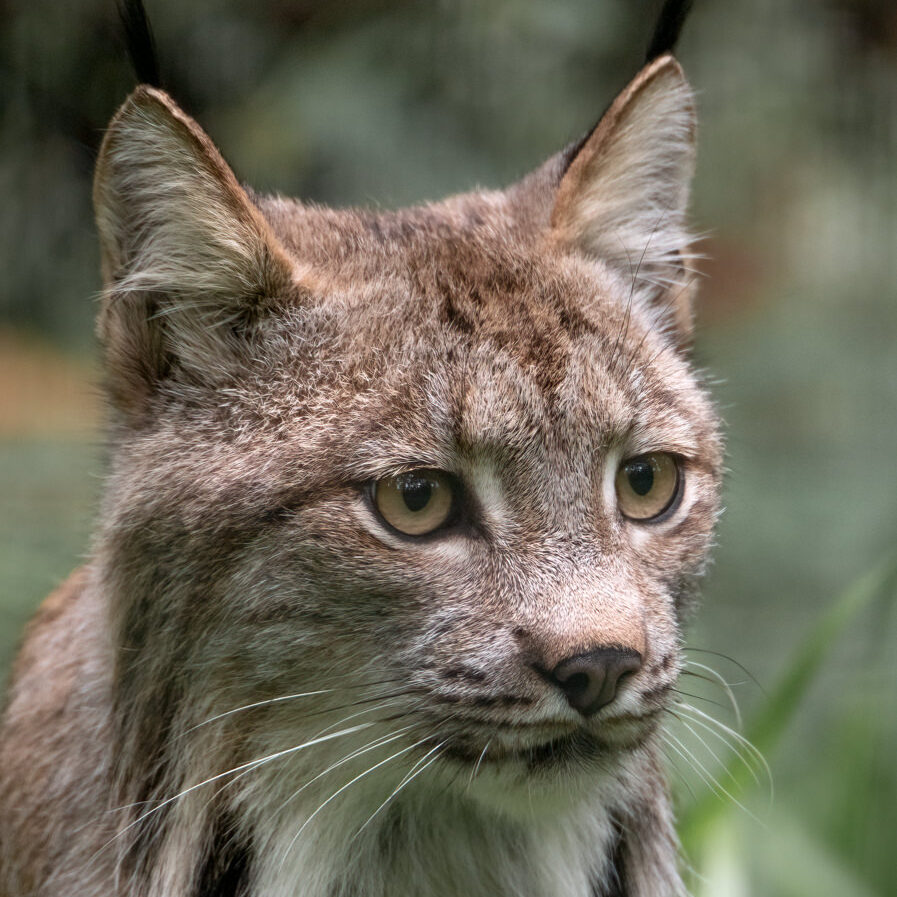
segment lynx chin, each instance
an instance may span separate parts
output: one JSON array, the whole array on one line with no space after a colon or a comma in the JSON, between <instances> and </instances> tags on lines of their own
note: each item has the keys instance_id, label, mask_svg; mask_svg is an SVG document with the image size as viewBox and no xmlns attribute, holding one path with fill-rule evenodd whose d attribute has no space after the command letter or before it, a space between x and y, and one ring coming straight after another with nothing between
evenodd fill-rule
<instances>
[{"instance_id":1,"label":"lynx chin","mask_svg":"<svg viewBox=\"0 0 897 897\"><path fill-rule=\"evenodd\" d=\"M717 415L689 360L693 276L685 216L695 157L695 98L667 43L649 59L588 135L503 191L477 191L401 211L336 210L257 194L239 182L207 135L163 90L144 84L131 94L109 125L97 162L94 195L105 289L99 320L111 412L110 468L90 560L42 604L18 656L0 732L0 896L13 897L680 897L684 892L660 746L681 665L681 629L712 539L723 462Z\"/></svg>"}]
</instances>

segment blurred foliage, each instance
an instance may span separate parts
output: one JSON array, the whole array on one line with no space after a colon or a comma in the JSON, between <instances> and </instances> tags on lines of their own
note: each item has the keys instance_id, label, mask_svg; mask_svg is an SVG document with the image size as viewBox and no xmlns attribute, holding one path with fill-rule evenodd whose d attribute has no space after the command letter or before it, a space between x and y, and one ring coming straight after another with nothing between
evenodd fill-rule
<instances>
[{"instance_id":1,"label":"blurred foliage","mask_svg":"<svg viewBox=\"0 0 897 897\"><path fill-rule=\"evenodd\" d=\"M897 555L893 554L849 587L813 626L809 634L793 650L775 688L762 702L743 735L719 723L718 718L680 697L666 746L681 759L688 760L692 780L688 797L680 794L679 830L685 852L695 861L695 893L700 897L717 897L721 894L773 893L841 897L860 897L872 891L845 860L816 842L795 820L788 807L770 805L763 820L741 801L753 802L766 785L774 799L774 775L765 757L776 749L802 708L807 693L835 654L838 643L847 636L864 610L892 612L897 608ZM845 788L837 810L850 821L842 832L866 855L885 844L875 820L869 818L869 789L895 775L869 754L887 733L870 707L864 708L860 729L848 737L844 759L848 764L850 786ZM784 869L774 864L783 842L801 841L798 852L788 853ZM859 774L852 768L863 760L872 764L871 770L860 766ZM729 749L727 761L720 758L720 743ZM684 680L696 669L690 660ZM692 737L692 747L681 739L688 732ZM746 831L745 817L757 824ZM742 845L751 843L755 857ZM887 863L887 848L879 860Z\"/></svg>"},{"instance_id":2,"label":"blurred foliage","mask_svg":"<svg viewBox=\"0 0 897 897\"><path fill-rule=\"evenodd\" d=\"M696 349L728 423L730 472L716 558L689 644L731 656L768 686L801 665L802 646L841 591L892 552L897 536L897 290L892 270L897 241L897 6L890 0L697 0L678 54L700 95L700 152L694 211L707 256ZM328 203L397 205L515 179L588 127L638 66L659 1L612 0L148 0L168 88L211 134L242 178L255 187ZM90 203L91 161L106 122L131 87L113 0L0 0L0 324L10 336L0 340L0 660L6 660L26 614L88 549L89 520L99 491L96 404L82 386L69 393L61 384L89 382L80 356L90 353L94 296L99 286ZM696 651L690 656L743 683L733 688L749 720L782 710L777 736L764 746L776 784L772 809L756 785L746 790L719 743L716 761L686 728L676 736L746 809L728 799L693 851L706 895L892 895L897 889L892 839L897 828L897 623L893 601L873 600L831 635L797 701L778 705L775 687L766 695L730 660ZM693 805L707 785L673 752L683 808ZM729 722L719 687L690 701Z\"/></svg>"}]
</instances>

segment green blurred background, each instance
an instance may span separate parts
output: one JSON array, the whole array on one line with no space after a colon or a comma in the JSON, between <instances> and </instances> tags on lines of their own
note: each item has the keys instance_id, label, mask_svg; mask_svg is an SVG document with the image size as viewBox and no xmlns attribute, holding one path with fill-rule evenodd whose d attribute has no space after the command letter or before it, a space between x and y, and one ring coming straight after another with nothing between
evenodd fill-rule
<instances>
[{"instance_id":1,"label":"green blurred background","mask_svg":"<svg viewBox=\"0 0 897 897\"><path fill-rule=\"evenodd\" d=\"M699 94L702 128L693 215L707 256L697 335L696 362L710 372L727 425L730 467L719 539L701 613L688 635L689 645L727 654L692 654L729 679L748 720L762 713L805 638L842 591L897 551L897 140L897 5L890 0L697 0L678 53ZM401 205L472 187L510 183L587 128L638 67L659 3L640 0L148 0L167 86L212 135L240 176L255 187L333 204ZM112 0L0 0L0 669L6 671L23 624L42 597L85 556L102 478L102 416L92 326L99 280L89 195L92 161L103 127L132 84ZM893 596L885 589L838 629L808 690L787 712L782 737L765 744L776 787L727 783L725 747L702 729L680 731L683 751L670 751L683 815L700 802L710 774L743 805L724 798L709 830L688 840L696 893L715 897L897 895L897 621ZM722 689L710 689L692 702L731 724Z\"/></svg>"}]
</instances>

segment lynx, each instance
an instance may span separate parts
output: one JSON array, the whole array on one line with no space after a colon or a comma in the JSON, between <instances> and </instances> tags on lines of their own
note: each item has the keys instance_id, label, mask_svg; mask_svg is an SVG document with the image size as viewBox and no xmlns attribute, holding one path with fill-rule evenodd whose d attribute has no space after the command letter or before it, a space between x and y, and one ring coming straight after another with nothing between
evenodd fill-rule
<instances>
[{"instance_id":1,"label":"lynx","mask_svg":"<svg viewBox=\"0 0 897 897\"><path fill-rule=\"evenodd\" d=\"M402 211L335 210L255 193L240 184L207 135L163 90L143 84L112 119L98 158L94 194L105 291L99 318L111 412L110 469L90 559L40 608L17 659L0 736L0 890L7 897L263 897L669 897L684 894L660 740L681 665L681 628L705 562L718 505L722 445L715 410L689 360L693 277L686 209L694 164L694 96L671 51L682 4L669 3L646 63L589 134L504 191L477 191Z\"/></svg>"}]
</instances>

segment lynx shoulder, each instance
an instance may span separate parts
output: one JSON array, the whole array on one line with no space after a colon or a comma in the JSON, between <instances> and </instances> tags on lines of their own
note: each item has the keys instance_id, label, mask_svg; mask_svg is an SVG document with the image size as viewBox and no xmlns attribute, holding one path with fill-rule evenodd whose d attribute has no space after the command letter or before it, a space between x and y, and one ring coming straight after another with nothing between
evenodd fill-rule
<instances>
[{"instance_id":1,"label":"lynx shoulder","mask_svg":"<svg viewBox=\"0 0 897 897\"><path fill-rule=\"evenodd\" d=\"M692 282L686 209L694 164L695 107L692 92L663 35L651 58L587 136L505 191L478 191L403 211L331 210L244 189L201 127L157 87L139 86L112 120L98 159L94 194L105 290L99 321L112 419L111 464L92 557L44 606L23 642L0 731L0 894L166 897L436 897L669 897L684 894L659 743L680 666L681 626L706 558L718 505L722 449L716 413L689 362Z\"/></svg>"}]
</instances>

